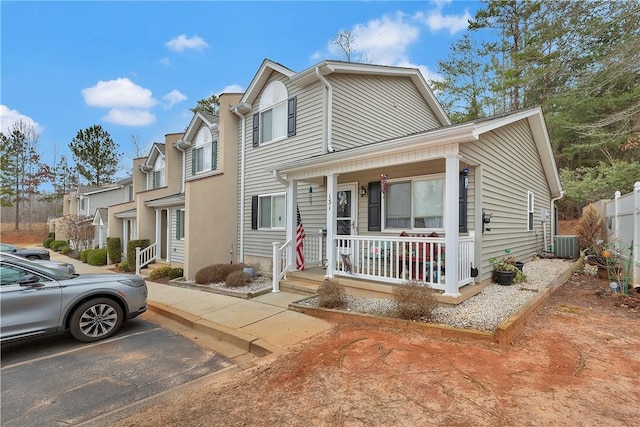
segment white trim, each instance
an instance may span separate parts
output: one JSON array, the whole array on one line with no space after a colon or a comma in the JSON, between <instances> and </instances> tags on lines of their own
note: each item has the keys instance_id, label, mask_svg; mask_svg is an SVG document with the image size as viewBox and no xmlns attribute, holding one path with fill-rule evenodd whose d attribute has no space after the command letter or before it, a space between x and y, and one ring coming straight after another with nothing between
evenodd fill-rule
<instances>
[{"instance_id":1,"label":"white trim","mask_svg":"<svg viewBox=\"0 0 640 427\"><path fill-rule=\"evenodd\" d=\"M531 191L527 191L527 205L526 228L527 231L535 231L535 193ZM531 215L531 224L530 224L529 218ZM531 229L529 226L531 225Z\"/></svg>"}]
</instances>

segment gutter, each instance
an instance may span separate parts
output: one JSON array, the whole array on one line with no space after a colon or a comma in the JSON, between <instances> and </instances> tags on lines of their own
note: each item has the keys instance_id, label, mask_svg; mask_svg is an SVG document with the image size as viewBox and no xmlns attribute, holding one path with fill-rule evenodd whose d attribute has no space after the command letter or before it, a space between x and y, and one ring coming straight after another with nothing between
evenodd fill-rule
<instances>
[{"instance_id":1,"label":"gutter","mask_svg":"<svg viewBox=\"0 0 640 427\"><path fill-rule=\"evenodd\" d=\"M555 198L552 198L550 202L550 211L553 215L552 219L551 220L551 234L550 238L551 242L550 247L551 245L551 252L554 252L554 246L553 239L555 235L555 219L556 217L554 207L555 202L563 198L565 194L565 190L562 190L559 196Z\"/></svg>"},{"instance_id":2,"label":"gutter","mask_svg":"<svg viewBox=\"0 0 640 427\"><path fill-rule=\"evenodd\" d=\"M246 150L245 141L245 135L246 131L245 127L246 123L245 124L246 119L244 115L239 112L238 106L234 106L231 110L235 115L241 118L241 142L240 140L241 148L240 173L240 220L239 229L240 227L238 254L239 262L244 262L244 233L245 221L244 217L245 203L245 154Z\"/></svg>"},{"instance_id":3,"label":"gutter","mask_svg":"<svg viewBox=\"0 0 640 427\"><path fill-rule=\"evenodd\" d=\"M273 170L272 173L275 179L283 185L283 186L288 187L289 183L290 182L281 177L278 170Z\"/></svg>"},{"instance_id":4,"label":"gutter","mask_svg":"<svg viewBox=\"0 0 640 427\"><path fill-rule=\"evenodd\" d=\"M335 151L332 145L332 105L333 91L332 87L328 81L321 75L320 71L320 67L316 67L315 73L318 78L323 84L328 91L327 110L327 131L326 138L327 152L330 153Z\"/></svg>"}]
</instances>

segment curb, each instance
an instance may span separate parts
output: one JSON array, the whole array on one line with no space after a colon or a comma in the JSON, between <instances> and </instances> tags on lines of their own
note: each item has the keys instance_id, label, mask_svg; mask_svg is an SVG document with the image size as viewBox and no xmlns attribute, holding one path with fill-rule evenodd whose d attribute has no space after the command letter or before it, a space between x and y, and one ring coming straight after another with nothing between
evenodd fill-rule
<instances>
[{"instance_id":1,"label":"curb","mask_svg":"<svg viewBox=\"0 0 640 427\"><path fill-rule=\"evenodd\" d=\"M202 318L198 316L173 307L169 305L152 301L147 301L148 309L160 315L175 321L195 331L203 333L221 341L224 341L258 357L264 357L275 353L279 355L283 350L257 337Z\"/></svg>"}]
</instances>

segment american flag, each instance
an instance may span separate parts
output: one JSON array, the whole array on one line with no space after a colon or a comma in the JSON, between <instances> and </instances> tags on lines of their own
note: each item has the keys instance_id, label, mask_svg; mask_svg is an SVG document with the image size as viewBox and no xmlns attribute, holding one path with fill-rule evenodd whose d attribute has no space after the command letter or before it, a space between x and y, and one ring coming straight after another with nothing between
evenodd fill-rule
<instances>
[{"instance_id":1,"label":"american flag","mask_svg":"<svg viewBox=\"0 0 640 427\"><path fill-rule=\"evenodd\" d=\"M299 208L297 205L297 218L296 241L296 268L299 270L304 270L303 241L305 237L304 227L301 218Z\"/></svg>"}]
</instances>

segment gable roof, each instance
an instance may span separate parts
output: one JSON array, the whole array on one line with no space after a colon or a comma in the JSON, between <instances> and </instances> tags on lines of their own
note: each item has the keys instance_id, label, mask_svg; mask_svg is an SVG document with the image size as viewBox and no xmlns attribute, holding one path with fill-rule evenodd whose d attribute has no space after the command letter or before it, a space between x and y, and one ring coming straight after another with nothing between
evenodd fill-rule
<instances>
[{"instance_id":1,"label":"gable roof","mask_svg":"<svg viewBox=\"0 0 640 427\"><path fill-rule=\"evenodd\" d=\"M450 125L451 121L436 98L419 69L415 68L396 67L381 65L364 64L330 60L323 61L298 73L266 58L261 65L243 96L235 107L244 112L248 111L272 73L277 71L289 78L291 82L303 86L319 79L318 74L325 76L334 73L361 75L372 75L396 77L406 77L410 78L437 118L442 126Z\"/></svg>"},{"instance_id":2,"label":"gable roof","mask_svg":"<svg viewBox=\"0 0 640 427\"><path fill-rule=\"evenodd\" d=\"M140 169L144 172L148 172L152 170L154 166L156 159L158 155L165 155L165 143L159 143L155 142L152 146L147 157L144 162L140 165Z\"/></svg>"},{"instance_id":3,"label":"gable roof","mask_svg":"<svg viewBox=\"0 0 640 427\"><path fill-rule=\"evenodd\" d=\"M483 134L521 120L527 120L531 130L537 150L540 156L551 193L555 196L559 196L562 190L558 172L541 107L537 107L506 113L495 116L433 129L387 140L379 141L365 145L325 154L315 156L294 162L278 165L273 168L273 172L284 174L299 172L311 167L328 167L348 164L355 164L355 161L399 153L405 151L414 150L418 147L438 146L448 144L478 141ZM350 172L343 169L343 173Z\"/></svg>"},{"instance_id":4,"label":"gable roof","mask_svg":"<svg viewBox=\"0 0 640 427\"><path fill-rule=\"evenodd\" d=\"M202 112L198 111L194 113L194 114L181 140L177 141L173 146L185 146L190 144L183 144L186 142L192 142L201 126L204 124L211 129L215 129L219 124L219 116L209 114Z\"/></svg>"},{"instance_id":5,"label":"gable roof","mask_svg":"<svg viewBox=\"0 0 640 427\"><path fill-rule=\"evenodd\" d=\"M107 225L108 223L108 208L97 208L95 214L94 213L93 224L95 225L99 225L102 221L102 224Z\"/></svg>"}]
</instances>

